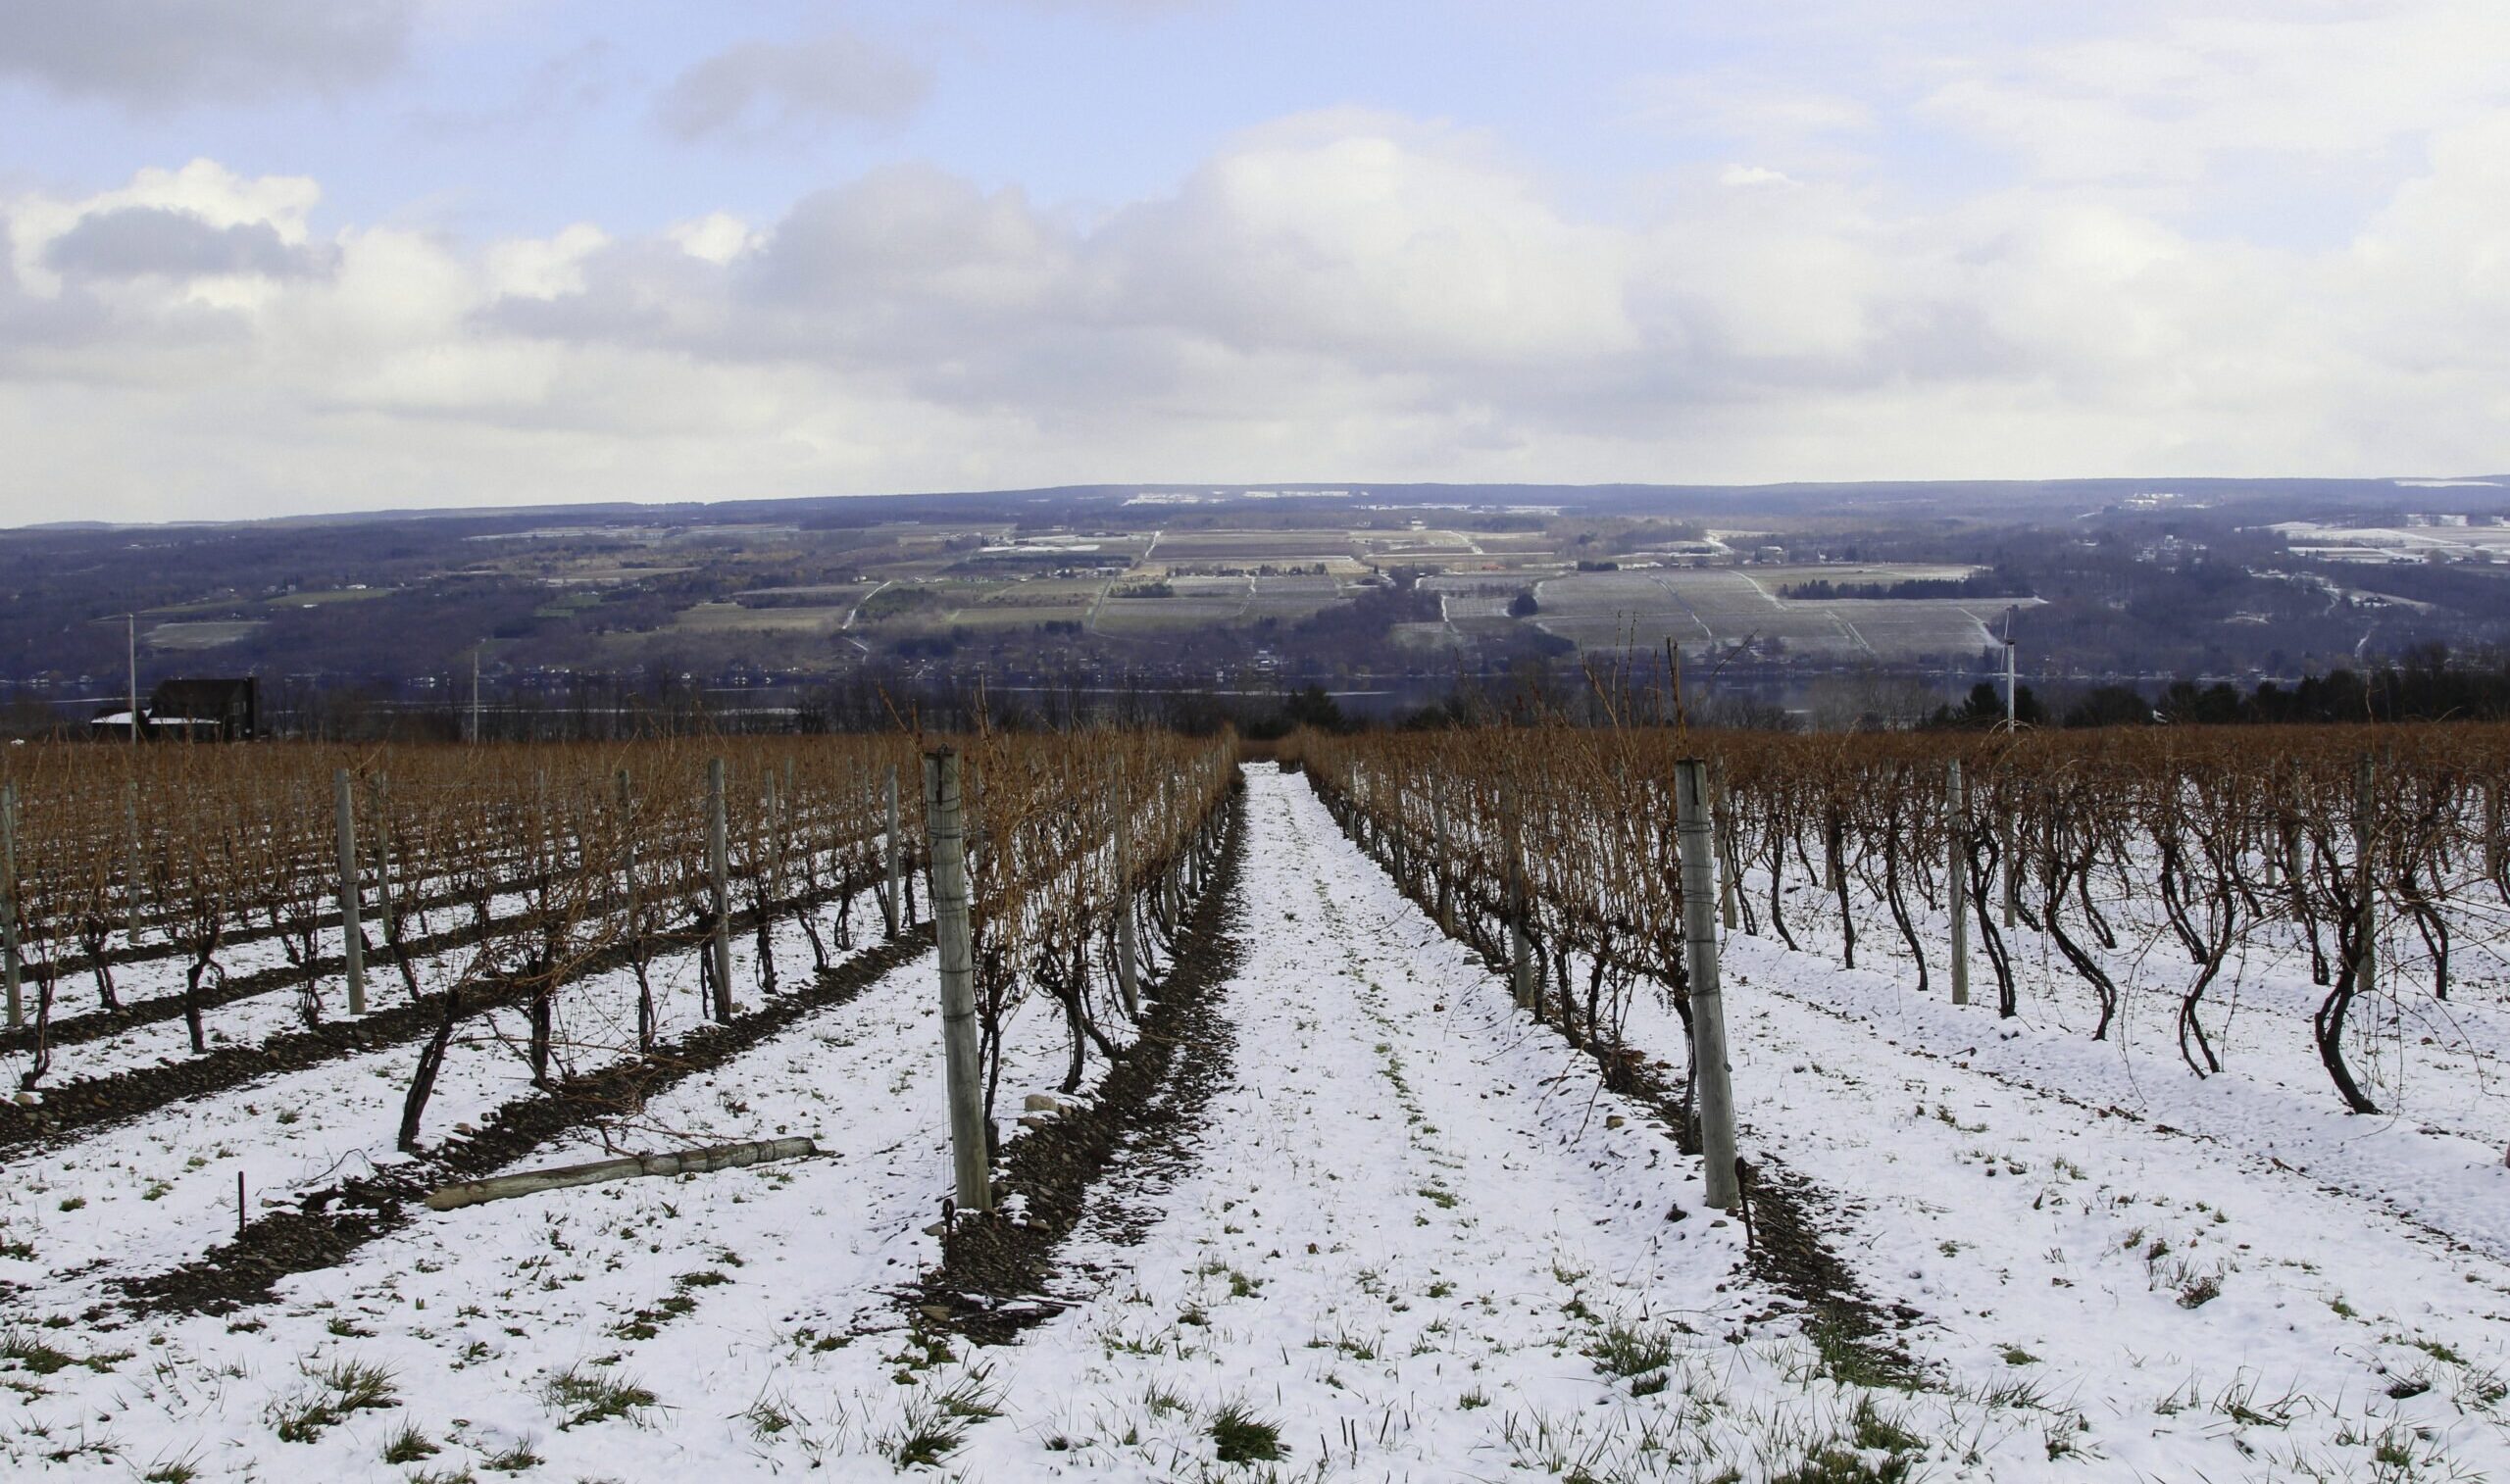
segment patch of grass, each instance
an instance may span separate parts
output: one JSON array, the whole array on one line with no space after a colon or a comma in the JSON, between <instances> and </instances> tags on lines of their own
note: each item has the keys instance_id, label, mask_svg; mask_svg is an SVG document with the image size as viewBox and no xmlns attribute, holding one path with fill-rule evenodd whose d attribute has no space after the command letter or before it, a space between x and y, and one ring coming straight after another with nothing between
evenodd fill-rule
<instances>
[{"instance_id":1,"label":"patch of grass","mask_svg":"<svg viewBox=\"0 0 2510 1484\"><path fill-rule=\"evenodd\" d=\"M140 1476L143 1484L193 1484L199 1477L198 1467L188 1458L156 1464Z\"/></svg>"},{"instance_id":2,"label":"patch of grass","mask_svg":"<svg viewBox=\"0 0 2510 1484\"><path fill-rule=\"evenodd\" d=\"M439 1446L411 1423L406 1423L387 1437L381 1451L382 1461L393 1464L409 1464L441 1452Z\"/></svg>"},{"instance_id":3,"label":"patch of grass","mask_svg":"<svg viewBox=\"0 0 2510 1484\"><path fill-rule=\"evenodd\" d=\"M276 1434L284 1442L310 1442L356 1410L383 1410L398 1404L391 1373L381 1366L357 1361L341 1360L303 1370L311 1384L310 1390L275 1406Z\"/></svg>"},{"instance_id":4,"label":"patch of grass","mask_svg":"<svg viewBox=\"0 0 2510 1484\"><path fill-rule=\"evenodd\" d=\"M2005 1364L2013 1366L2030 1365L2039 1363L2039 1358L2018 1346L2006 1346L2001 1349L2000 1355Z\"/></svg>"},{"instance_id":5,"label":"patch of grass","mask_svg":"<svg viewBox=\"0 0 2510 1484\"><path fill-rule=\"evenodd\" d=\"M1223 1462L1243 1463L1279 1461L1286 1456L1277 1424L1259 1418L1242 1403L1233 1402L1224 1406L1213 1414L1208 1430L1214 1442L1218 1459Z\"/></svg>"},{"instance_id":6,"label":"patch of grass","mask_svg":"<svg viewBox=\"0 0 2510 1484\"><path fill-rule=\"evenodd\" d=\"M0 1334L0 1360L13 1361L24 1368L38 1375L53 1374L76 1362L75 1358L21 1331L13 1329Z\"/></svg>"},{"instance_id":7,"label":"patch of grass","mask_svg":"<svg viewBox=\"0 0 2510 1484\"><path fill-rule=\"evenodd\" d=\"M2240 1425L2254 1425L2281 1428L2286 1426L2301 1404L2291 1392L2278 1399L2264 1399L2258 1394L2256 1377L2243 1370L2217 1396L2212 1405L2214 1410Z\"/></svg>"},{"instance_id":8,"label":"patch of grass","mask_svg":"<svg viewBox=\"0 0 2510 1484\"><path fill-rule=\"evenodd\" d=\"M1636 1377L1663 1370L1672 1364L1674 1357L1673 1330L1660 1326L1616 1322L1608 1323L1584 1352L1607 1374L1624 1378Z\"/></svg>"},{"instance_id":9,"label":"patch of grass","mask_svg":"<svg viewBox=\"0 0 2510 1484\"><path fill-rule=\"evenodd\" d=\"M491 1471L517 1473L535 1467L544 1460L532 1451L527 1443L519 1443L512 1448L483 1458L479 1466Z\"/></svg>"},{"instance_id":10,"label":"patch of grass","mask_svg":"<svg viewBox=\"0 0 2510 1484\"><path fill-rule=\"evenodd\" d=\"M571 1366L549 1378L541 1388L541 1399L552 1410L562 1415L560 1430L616 1417L631 1417L636 1410L658 1405L655 1393L627 1379L617 1379L577 1366Z\"/></svg>"},{"instance_id":11,"label":"patch of grass","mask_svg":"<svg viewBox=\"0 0 2510 1484\"><path fill-rule=\"evenodd\" d=\"M1815 1349L1823 1373L1842 1386L1881 1390L1908 1390L1916 1385L1918 1379L1907 1362L1868 1344L1848 1319L1835 1314L1813 1312L1806 1314L1802 1333Z\"/></svg>"},{"instance_id":12,"label":"patch of grass","mask_svg":"<svg viewBox=\"0 0 2510 1484\"><path fill-rule=\"evenodd\" d=\"M1897 1454L1915 1452L1925 1447L1923 1439L1900 1425L1898 1419L1885 1415L1870 1397L1860 1397L1850 1416L1850 1437L1858 1449Z\"/></svg>"},{"instance_id":13,"label":"patch of grass","mask_svg":"<svg viewBox=\"0 0 2510 1484\"><path fill-rule=\"evenodd\" d=\"M917 1398L906 1407L898 1431L875 1445L900 1471L920 1467L938 1467L963 1446L970 1421L999 1416L998 1396L988 1384L986 1369L979 1367L949 1386Z\"/></svg>"},{"instance_id":14,"label":"patch of grass","mask_svg":"<svg viewBox=\"0 0 2510 1484\"><path fill-rule=\"evenodd\" d=\"M998 1398L987 1384L988 1368L979 1366L959 1381L935 1394L932 1399L933 1406L943 1414L965 1420L980 1420L999 1416Z\"/></svg>"}]
</instances>

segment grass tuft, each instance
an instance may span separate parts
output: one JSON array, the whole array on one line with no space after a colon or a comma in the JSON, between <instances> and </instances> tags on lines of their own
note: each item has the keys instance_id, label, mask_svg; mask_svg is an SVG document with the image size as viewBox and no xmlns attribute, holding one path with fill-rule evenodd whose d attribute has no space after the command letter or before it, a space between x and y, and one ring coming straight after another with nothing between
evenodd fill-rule
<instances>
[{"instance_id":1,"label":"grass tuft","mask_svg":"<svg viewBox=\"0 0 2510 1484\"><path fill-rule=\"evenodd\" d=\"M1209 1427L1219 1461L1240 1463L1277 1461L1286 1457L1278 1425L1260 1418L1242 1403L1232 1402L1223 1406L1213 1415Z\"/></svg>"},{"instance_id":2,"label":"grass tuft","mask_svg":"<svg viewBox=\"0 0 2510 1484\"><path fill-rule=\"evenodd\" d=\"M323 1366L304 1368L311 1389L275 1406L276 1435L284 1442L311 1442L354 1411L388 1409L398 1402L391 1373L382 1366L341 1360Z\"/></svg>"}]
</instances>

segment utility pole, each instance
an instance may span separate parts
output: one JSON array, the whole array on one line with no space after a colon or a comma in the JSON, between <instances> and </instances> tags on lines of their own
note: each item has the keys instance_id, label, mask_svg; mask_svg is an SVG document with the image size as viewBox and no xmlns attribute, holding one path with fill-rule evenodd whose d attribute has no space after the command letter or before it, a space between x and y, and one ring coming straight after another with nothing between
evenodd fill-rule
<instances>
[{"instance_id":1,"label":"utility pole","mask_svg":"<svg viewBox=\"0 0 2510 1484\"><path fill-rule=\"evenodd\" d=\"M474 646L471 682L471 694L467 741L476 744L480 740L479 673L480 660L479 647Z\"/></svg>"},{"instance_id":2,"label":"utility pole","mask_svg":"<svg viewBox=\"0 0 2510 1484\"><path fill-rule=\"evenodd\" d=\"M1718 937L1717 873L1709 802L1707 763L1697 758L1677 763L1677 801L1683 923L1693 1028L1692 1063L1696 1086L1707 1203L1720 1210L1734 1211L1739 1199L1734 1117L1722 1007Z\"/></svg>"},{"instance_id":3,"label":"utility pole","mask_svg":"<svg viewBox=\"0 0 2510 1484\"><path fill-rule=\"evenodd\" d=\"M126 622L127 664L128 689L127 693L130 727L130 742L134 747L138 743L140 720L137 702L136 666L135 612L126 615Z\"/></svg>"},{"instance_id":4,"label":"utility pole","mask_svg":"<svg viewBox=\"0 0 2510 1484\"><path fill-rule=\"evenodd\" d=\"M983 1113L965 848L961 760L954 750L942 747L927 755L925 772L929 845L932 866L932 904L938 950L948 1112L953 1153L956 1212L991 1211L989 1143Z\"/></svg>"}]
</instances>

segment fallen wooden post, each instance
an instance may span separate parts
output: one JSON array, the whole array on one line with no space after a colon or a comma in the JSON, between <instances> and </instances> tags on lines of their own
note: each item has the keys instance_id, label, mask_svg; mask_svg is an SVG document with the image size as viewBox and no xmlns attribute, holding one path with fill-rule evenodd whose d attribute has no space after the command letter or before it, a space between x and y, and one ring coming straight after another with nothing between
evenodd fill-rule
<instances>
[{"instance_id":1,"label":"fallen wooden post","mask_svg":"<svg viewBox=\"0 0 2510 1484\"><path fill-rule=\"evenodd\" d=\"M533 1171L526 1171L445 1186L429 1194L426 1203L430 1210L448 1211L498 1200L617 1179L703 1172L817 1154L813 1139L797 1136L679 1152L639 1155Z\"/></svg>"}]
</instances>

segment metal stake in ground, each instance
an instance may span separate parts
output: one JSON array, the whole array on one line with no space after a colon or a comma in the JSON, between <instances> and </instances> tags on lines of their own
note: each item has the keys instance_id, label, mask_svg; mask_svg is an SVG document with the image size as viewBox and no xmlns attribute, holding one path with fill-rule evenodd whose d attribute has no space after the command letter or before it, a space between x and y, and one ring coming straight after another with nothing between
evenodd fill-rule
<instances>
[{"instance_id":1,"label":"metal stake in ground","mask_svg":"<svg viewBox=\"0 0 2510 1484\"><path fill-rule=\"evenodd\" d=\"M953 749L942 748L926 755L925 776L928 837L932 867L933 909L939 965L949 1119L953 1148L957 1211L990 1212L989 1160L981 1092L964 833L961 759Z\"/></svg>"},{"instance_id":2,"label":"metal stake in ground","mask_svg":"<svg viewBox=\"0 0 2510 1484\"><path fill-rule=\"evenodd\" d=\"M1948 844L1947 865L1951 934L1951 998L1954 1005L1969 1004L1968 967L1968 866L1965 843L1967 809L1959 759L1947 760L1946 831Z\"/></svg>"},{"instance_id":3,"label":"metal stake in ground","mask_svg":"<svg viewBox=\"0 0 2510 1484\"><path fill-rule=\"evenodd\" d=\"M1739 1193L1733 1110L1723 1017L1719 961L1717 886L1706 763L1690 758L1677 764L1677 802L1685 945L1692 1015L1693 1059L1708 1205L1731 1212L1736 1208Z\"/></svg>"},{"instance_id":4,"label":"metal stake in ground","mask_svg":"<svg viewBox=\"0 0 2510 1484\"><path fill-rule=\"evenodd\" d=\"M714 984L713 1017L727 1024L732 1017L730 980L730 900L729 896L726 806L725 764L721 758L712 758L707 763L708 814L707 840L711 910L713 917L710 947Z\"/></svg>"},{"instance_id":5,"label":"metal stake in ground","mask_svg":"<svg viewBox=\"0 0 2510 1484\"><path fill-rule=\"evenodd\" d=\"M337 836L337 897L342 919L343 951L349 1014L354 1016L366 1014L362 928L360 922L360 893L350 771L344 767L335 769L335 806Z\"/></svg>"}]
</instances>

